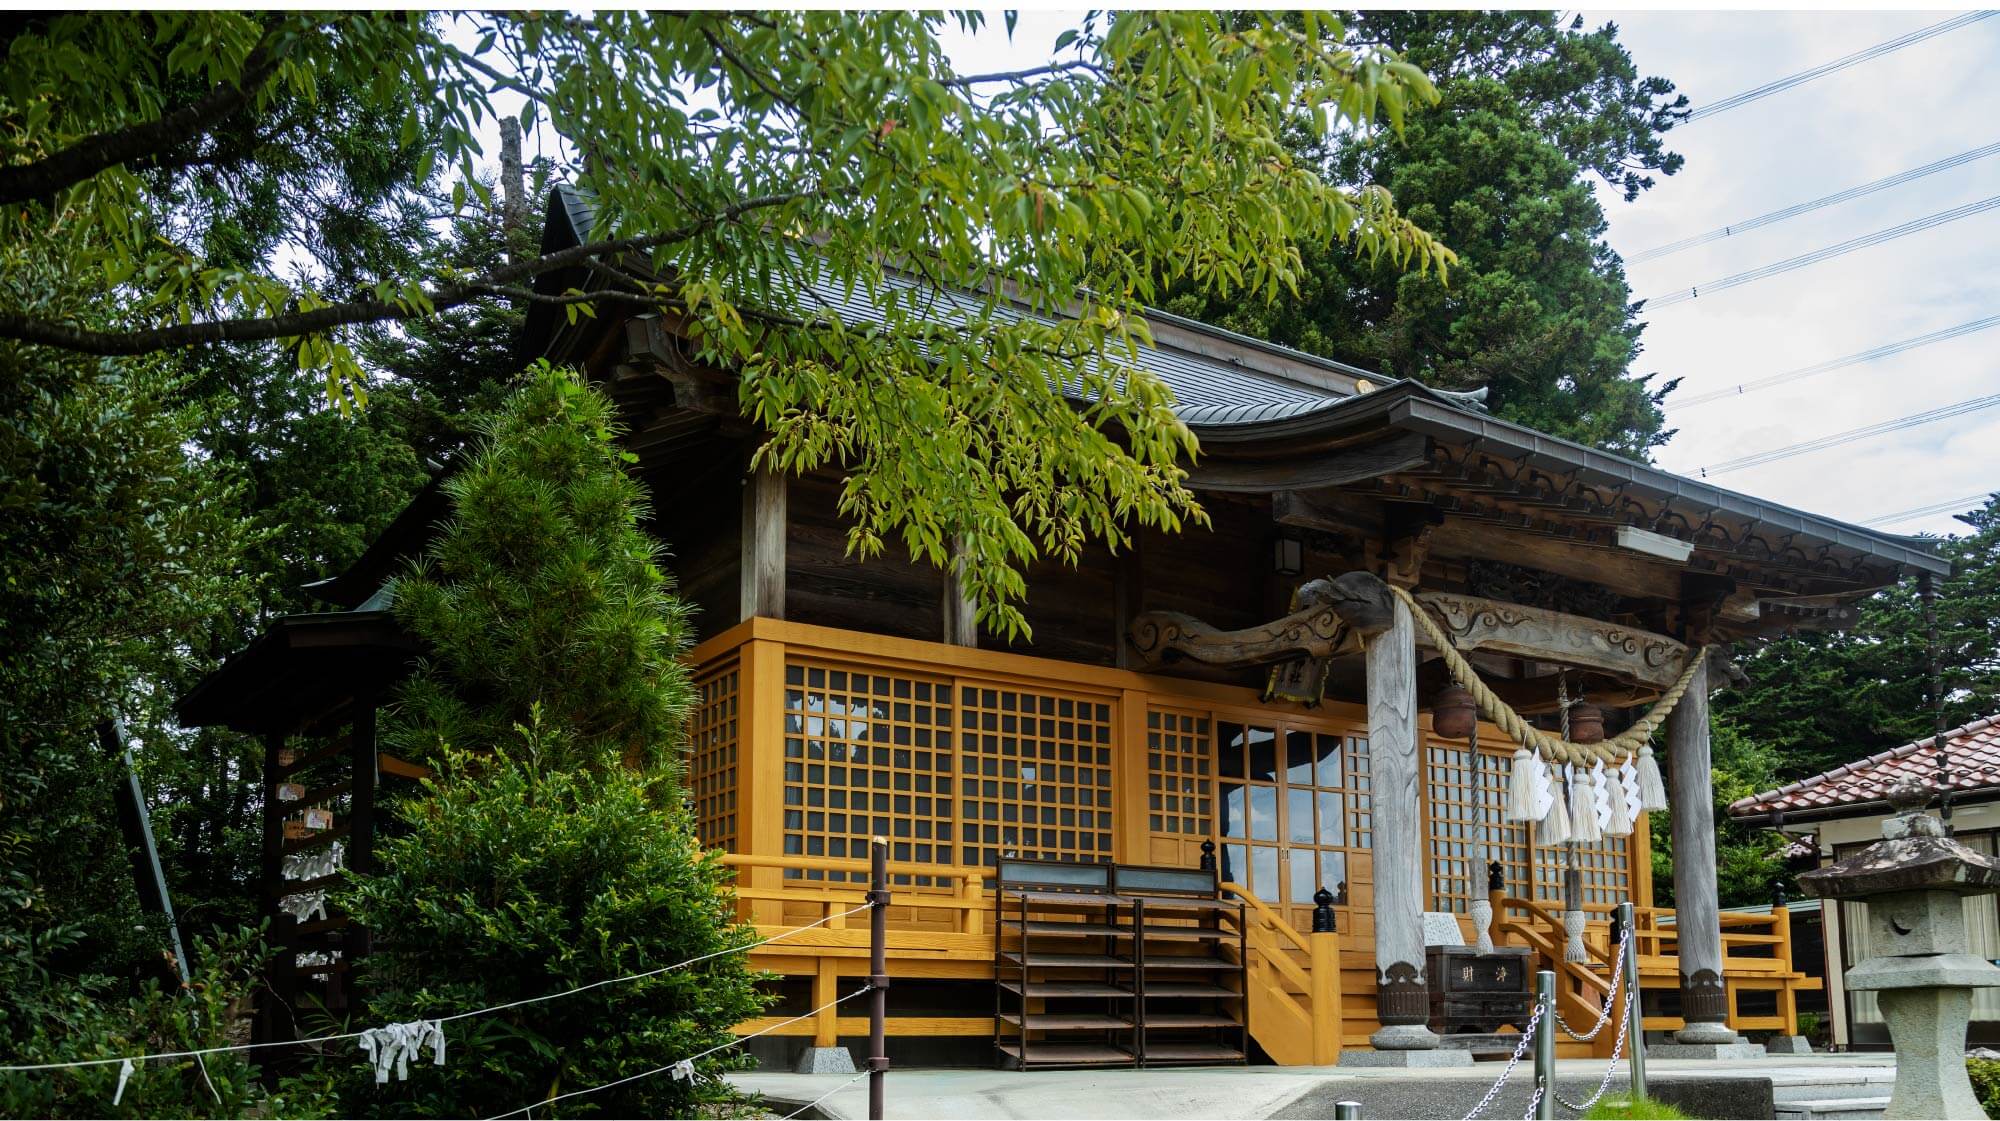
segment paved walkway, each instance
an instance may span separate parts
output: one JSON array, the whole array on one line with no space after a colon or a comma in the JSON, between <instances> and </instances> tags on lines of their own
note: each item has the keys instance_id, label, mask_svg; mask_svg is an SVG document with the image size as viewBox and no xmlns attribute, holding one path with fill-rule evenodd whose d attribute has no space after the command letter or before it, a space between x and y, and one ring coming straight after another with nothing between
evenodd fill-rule
<instances>
[{"instance_id":1,"label":"paved walkway","mask_svg":"<svg viewBox=\"0 0 2000 1121\"><path fill-rule=\"evenodd\" d=\"M1331 1117L1324 1104L1340 1097L1382 1101L1385 1094L1406 1105L1394 1113L1368 1109L1363 1116L1462 1117L1499 1075L1501 1064L1483 1062L1470 1067L1417 1071L1377 1068L1298 1067L1238 1067L1150 1070L1016 1072L978 1069L916 1069L891 1071L887 1088L888 1119L948 1118L952 1121L1023 1118L1097 1118L1141 1121L1208 1118ZM1893 1055L1813 1055L1741 1060L1654 1060L1647 1065L1651 1079L1759 1077L1781 1084L1884 1082L1893 1075ZM741 1088L764 1095L779 1116L832 1091L818 1109L829 1118L866 1118L866 1081L836 1089L850 1076L744 1072L729 1076ZM1560 1060L1558 1088L1575 1101L1594 1092L1604 1072L1604 1060ZM1505 1101L1525 1100L1533 1068L1526 1061L1515 1072ZM1630 1084L1622 1062L1613 1078L1613 1091ZM1488 1116L1509 1117L1499 1100Z\"/></svg>"}]
</instances>

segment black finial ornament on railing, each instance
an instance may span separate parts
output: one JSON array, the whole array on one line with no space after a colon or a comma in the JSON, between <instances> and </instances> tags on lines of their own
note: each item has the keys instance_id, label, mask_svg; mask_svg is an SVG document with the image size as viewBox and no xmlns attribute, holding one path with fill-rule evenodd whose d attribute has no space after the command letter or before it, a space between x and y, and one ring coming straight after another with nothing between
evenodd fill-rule
<instances>
[{"instance_id":1,"label":"black finial ornament on railing","mask_svg":"<svg viewBox=\"0 0 2000 1121\"><path fill-rule=\"evenodd\" d=\"M1312 933L1333 933L1336 929L1336 920L1333 908L1334 894L1324 886L1320 886L1313 895L1314 906L1312 917Z\"/></svg>"},{"instance_id":2,"label":"black finial ornament on railing","mask_svg":"<svg viewBox=\"0 0 2000 1121\"><path fill-rule=\"evenodd\" d=\"M1918 587L1926 631L1927 657L1927 689L1933 713L1935 777L1940 819L1949 825L1952 817L1951 798L1951 778L1945 731L1945 721L1939 652L1935 581L1930 571L1918 574Z\"/></svg>"},{"instance_id":3,"label":"black finial ornament on railing","mask_svg":"<svg viewBox=\"0 0 2000 1121\"><path fill-rule=\"evenodd\" d=\"M1201 851L1198 870L1210 872L1216 871L1217 867L1216 860L1216 846L1213 840L1203 840L1200 847Z\"/></svg>"},{"instance_id":4,"label":"black finial ornament on railing","mask_svg":"<svg viewBox=\"0 0 2000 1121\"><path fill-rule=\"evenodd\" d=\"M1787 899L1785 885L1783 879L1775 879L1770 882L1771 900L1771 905L1774 910L1787 907Z\"/></svg>"},{"instance_id":5,"label":"black finial ornament on railing","mask_svg":"<svg viewBox=\"0 0 2000 1121\"><path fill-rule=\"evenodd\" d=\"M1488 868L1488 892L1504 891L1505 887L1503 868L1501 863L1497 860L1489 863Z\"/></svg>"}]
</instances>

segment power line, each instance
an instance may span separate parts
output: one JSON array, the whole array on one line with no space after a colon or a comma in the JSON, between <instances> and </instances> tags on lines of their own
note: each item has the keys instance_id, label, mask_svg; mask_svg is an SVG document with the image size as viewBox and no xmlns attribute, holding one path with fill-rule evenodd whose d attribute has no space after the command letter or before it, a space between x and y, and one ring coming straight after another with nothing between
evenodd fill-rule
<instances>
[{"instance_id":1,"label":"power line","mask_svg":"<svg viewBox=\"0 0 2000 1121\"><path fill-rule=\"evenodd\" d=\"M1941 513L1961 511L1986 502L1993 492L1989 491L1878 516L1856 523L1863 526L1889 526Z\"/></svg>"},{"instance_id":2,"label":"power line","mask_svg":"<svg viewBox=\"0 0 2000 1121\"><path fill-rule=\"evenodd\" d=\"M1977 22L1996 13L1989 11L1978 11L1960 15L1818 66L1721 99L1693 110L1685 117L1688 123L1747 104L1928 39Z\"/></svg>"},{"instance_id":3,"label":"power line","mask_svg":"<svg viewBox=\"0 0 2000 1121\"><path fill-rule=\"evenodd\" d=\"M1729 388L1712 391L1670 401L1668 407L1677 411L1720 400L1732 398L1754 391L1855 365L1876 361L1927 345L1963 336L2000 325L1999 314L1826 361L1739 384Z\"/></svg>"},{"instance_id":4,"label":"power line","mask_svg":"<svg viewBox=\"0 0 2000 1121\"><path fill-rule=\"evenodd\" d=\"M2000 393L1909 416L1729 460L1700 469L1696 476L1706 478L1716 474L1764 464L1864 439L1959 416L2000 405Z\"/></svg>"},{"instance_id":5,"label":"power line","mask_svg":"<svg viewBox=\"0 0 2000 1121\"><path fill-rule=\"evenodd\" d=\"M1949 170L2000 152L2000 141L1989 145L1809 201L1784 208L1633 254L1625 260L1635 264L1660 258L1693 247L1766 226L1822 208L1858 198L1910 182L1941 171Z\"/></svg>"},{"instance_id":6,"label":"power line","mask_svg":"<svg viewBox=\"0 0 2000 1121\"><path fill-rule=\"evenodd\" d=\"M1802 255L1646 300L1645 307L1655 309L1695 299L1704 292L1720 291L1805 267L1855 251L1874 246L2000 207L2000 195L1981 200L1822 248Z\"/></svg>"}]
</instances>

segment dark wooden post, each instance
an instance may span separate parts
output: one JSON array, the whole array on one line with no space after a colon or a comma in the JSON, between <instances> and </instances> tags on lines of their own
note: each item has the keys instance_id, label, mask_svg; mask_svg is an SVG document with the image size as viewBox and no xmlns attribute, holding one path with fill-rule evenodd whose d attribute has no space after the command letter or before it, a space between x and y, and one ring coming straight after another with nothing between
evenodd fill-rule
<instances>
[{"instance_id":1,"label":"dark wooden post","mask_svg":"<svg viewBox=\"0 0 2000 1121\"><path fill-rule=\"evenodd\" d=\"M870 1052L868 1063L870 1121L881 1121L884 1115L885 1076L889 1063L886 1053L886 996L889 983L886 966L886 911L890 897L886 870L888 841L882 837L874 837L871 846L871 887L868 898L871 905L870 932L870 1000Z\"/></svg>"},{"instance_id":2,"label":"dark wooden post","mask_svg":"<svg viewBox=\"0 0 2000 1121\"><path fill-rule=\"evenodd\" d=\"M375 800L379 777L376 698L363 695L354 699L355 708L350 737L352 783L351 800L351 821L345 867L353 872L365 874L373 870ZM370 952L370 934L358 924L350 924L344 933L341 947L350 969L340 977L343 989L352 984L354 960Z\"/></svg>"}]
</instances>

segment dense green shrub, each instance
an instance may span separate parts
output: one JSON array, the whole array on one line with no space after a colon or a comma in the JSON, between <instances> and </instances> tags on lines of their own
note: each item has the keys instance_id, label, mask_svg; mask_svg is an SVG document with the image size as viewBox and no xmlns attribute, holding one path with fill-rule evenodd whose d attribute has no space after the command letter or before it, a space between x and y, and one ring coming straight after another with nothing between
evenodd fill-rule
<instances>
[{"instance_id":1,"label":"dense green shrub","mask_svg":"<svg viewBox=\"0 0 2000 1121\"><path fill-rule=\"evenodd\" d=\"M105 975L68 978L50 975L38 963L82 935L76 926L43 927L32 939L0 939L0 986L9 991L8 1014L13 1020L8 1062L51 1063L202 1049L242 1042L236 1035L256 991L265 951L258 932L246 930L198 942L193 948L196 970L186 989L150 978L133 995L118 997L122 985ZM321 1116L328 1101L305 1085L287 1083L280 1095L268 1095L259 1084L253 1053L234 1052L137 1064L118 1103L114 1104L121 1067L115 1063L50 1071L0 1072L0 1117L240 1117L256 1114L287 1117ZM34 907L25 875L10 869L0 890L0 905Z\"/></svg>"},{"instance_id":2,"label":"dense green shrub","mask_svg":"<svg viewBox=\"0 0 2000 1121\"><path fill-rule=\"evenodd\" d=\"M2000 1116L2000 1060L1969 1058L1966 1061L1968 1073L1975 1093L1983 1110L1989 1117Z\"/></svg>"},{"instance_id":3,"label":"dense green shrub","mask_svg":"<svg viewBox=\"0 0 2000 1121\"><path fill-rule=\"evenodd\" d=\"M428 1019L558 992L746 944L751 932L731 924L726 869L694 840L689 816L660 776L646 777L617 765L561 771L543 762L571 754L558 735L532 725L519 731L513 749L479 757L453 751L426 790L429 799L405 801L397 814L406 833L382 843L382 873L359 879L340 901L381 939L358 977L375 1023ZM355 1115L486 1116L650 1070L731 1041L731 1028L763 1007L740 955L729 955L685 969L447 1025L448 1065L413 1065L408 1082L379 1085L357 1067L345 1087L344 1110ZM662 1074L562 1104L534 1115L687 1116L698 1101L727 1096L716 1075L742 1061L734 1048L697 1064L706 1080L695 1087Z\"/></svg>"}]
</instances>

